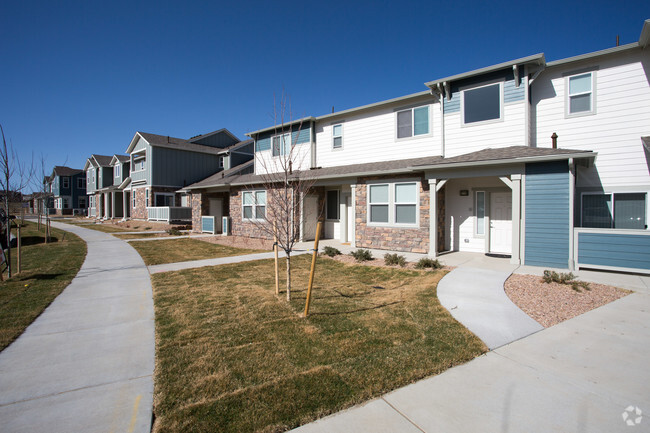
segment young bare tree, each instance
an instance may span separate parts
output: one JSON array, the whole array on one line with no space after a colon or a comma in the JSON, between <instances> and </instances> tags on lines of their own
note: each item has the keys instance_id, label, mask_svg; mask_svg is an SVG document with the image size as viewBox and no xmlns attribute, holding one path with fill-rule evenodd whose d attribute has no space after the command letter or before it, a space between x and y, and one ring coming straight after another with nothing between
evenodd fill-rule
<instances>
[{"instance_id":1,"label":"young bare tree","mask_svg":"<svg viewBox=\"0 0 650 433\"><path fill-rule=\"evenodd\" d=\"M291 300L291 255L296 244L300 239L300 213L306 196L312 190L315 180L305 168L303 163L310 153L305 151L304 145L298 144L299 135L303 125L302 121L292 122L290 104L287 96L283 93L279 101L274 100L274 122L277 126L272 139L270 157L256 153L256 161L262 182L263 192L249 188L243 194L244 217L249 219L263 232L277 239L277 246L284 251L286 258L286 289L287 301Z\"/></svg>"},{"instance_id":2,"label":"young bare tree","mask_svg":"<svg viewBox=\"0 0 650 433\"><path fill-rule=\"evenodd\" d=\"M0 147L0 186L4 195L2 205L6 216L6 220L2 222L6 231L6 238L9 246L7 257L7 267L8 275L10 278L12 274L11 263L11 249L10 245L11 231L11 224L9 219L10 213L10 201L14 198L18 198L31 181L33 174L33 158L30 164L22 163L19 158L12 144L7 145L6 139L2 125L0 123L0 132L2 136L2 147Z\"/></svg>"}]
</instances>

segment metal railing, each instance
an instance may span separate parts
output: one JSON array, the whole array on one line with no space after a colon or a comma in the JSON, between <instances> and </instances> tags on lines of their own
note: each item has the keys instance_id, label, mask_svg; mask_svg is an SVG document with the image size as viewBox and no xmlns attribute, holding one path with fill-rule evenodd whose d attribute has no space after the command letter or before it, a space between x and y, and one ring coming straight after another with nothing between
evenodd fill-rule
<instances>
[{"instance_id":1,"label":"metal railing","mask_svg":"<svg viewBox=\"0 0 650 433\"><path fill-rule=\"evenodd\" d=\"M153 221L178 222L190 222L192 219L192 207L147 207L148 220Z\"/></svg>"}]
</instances>

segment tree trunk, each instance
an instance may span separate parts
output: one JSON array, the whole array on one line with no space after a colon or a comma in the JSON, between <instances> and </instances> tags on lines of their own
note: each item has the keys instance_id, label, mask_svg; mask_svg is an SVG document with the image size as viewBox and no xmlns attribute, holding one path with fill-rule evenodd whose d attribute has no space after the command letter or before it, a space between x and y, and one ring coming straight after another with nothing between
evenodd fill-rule
<instances>
[{"instance_id":1,"label":"tree trunk","mask_svg":"<svg viewBox=\"0 0 650 433\"><path fill-rule=\"evenodd\" d=\"M287 276L286 274L287 290L287 301L291 301L291 268L290 253L286 253L286 270Z\"/></svg>"}]
</instances>

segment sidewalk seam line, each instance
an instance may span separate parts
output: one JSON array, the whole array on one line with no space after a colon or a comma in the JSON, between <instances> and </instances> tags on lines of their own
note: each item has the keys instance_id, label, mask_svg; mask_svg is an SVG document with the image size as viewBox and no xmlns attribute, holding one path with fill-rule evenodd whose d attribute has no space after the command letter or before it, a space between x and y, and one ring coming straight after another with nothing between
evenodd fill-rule
<instances>
[{"instance_id":1,"label":"sidewalk seam line","mask_svg":"<svg viewBox=\"0 0 650 433\"><path fill-rule=\"evenodd\" d=\"M382 395L381 400L383 401L388 405L396 412L405 419L411 424L419 430L424 433L426 433L426 431L424 430L393 405L389 402Z\"/></svg>"}]
</instances>

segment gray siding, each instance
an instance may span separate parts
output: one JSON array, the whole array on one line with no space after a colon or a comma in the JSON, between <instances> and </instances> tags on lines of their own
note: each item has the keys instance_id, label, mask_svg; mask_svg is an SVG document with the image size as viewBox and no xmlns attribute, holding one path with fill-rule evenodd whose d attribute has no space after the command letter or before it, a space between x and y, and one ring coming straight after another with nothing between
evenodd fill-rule
<instances>
[{"instance_id":1,"label":"gray siding","mask_svg":"<svg viewBox=\"0 0 650 433\"><path fill-rule=\"evenodd\" d=\"M149 160L153 162L151 169L153 185L182 187L201 180L214 173L218 170L218 156L216 155L185 151L178 150L159 147L152 148Z\"/></svg>"},{"instance_id":2,"label":"gray siding","mask_svg":"<svg viewBox=\"0 0 650 433\"><path fill-rule=\"evenodd\" d=\"M236 144L239 140L234 139L225 132L220 132L220 133L207 136L198 140L190 139L191 142L213 147L221 148L225 148L230 146Z\"/></svg>"},{"instance_id":3,"label":"gray siding","mask_svg":"<svg viewBox=\"0 0 650 433\"><path fill-rule=\"evenodd\" d=\"M131 152L135 152L140 150L149 148L149 144L146 141L141 138L139 138L138 141L134 147L133 151Z\"/></svg>"},{"instance_id":4,"label":"gray siding","mask_svg":"<svg viewBox=\"0 0 650 433\"><path fill-rule=\"evenodd\" d=\"M567 268L569 263L570 223L569 218L570 192L568 164L565 160L561 162L526 164L525 197L525 265Z\"/></svg>"},{"instance_id":5,"label":"gray siding","mask_svg":"<svg viewBox=\"0 0 650 433\"><path fill-rule=\"evenodd\" d=\"M646 235L621 234L609 233L588 233L580 232L578 235L578 264L583 265L617 267L650 270L650 236Z\"/></svg>"}]
</instances>

